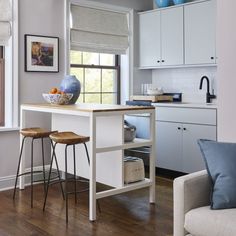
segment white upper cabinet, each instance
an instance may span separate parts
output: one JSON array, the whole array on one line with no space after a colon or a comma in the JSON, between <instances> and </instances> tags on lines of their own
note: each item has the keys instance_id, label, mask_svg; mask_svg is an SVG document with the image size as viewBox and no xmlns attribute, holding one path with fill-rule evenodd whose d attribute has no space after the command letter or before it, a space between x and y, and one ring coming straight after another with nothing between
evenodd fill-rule
<instances>
[{"instance_id":1,"label":"white upper cabinet","mask_svg":"<svg viewBox=\"0 0 236 236\"><path fill-rule=\"evenodd\" d=\"M216 63L216 35L215 37L216 32L215 27L216 29L216 2L214 0L210 1L202 2L199 3L187 5L184 7L184 11L185 39L185 64L212 64Z\"/></svg>"},{"instance_id":2,"label":"white upper cabinet","mask_svg":"<svg viewBox=\"0 0 236 236\"><path fill-rule=\"evenodd\" d=\"M152 10L154 11L143 12L139 14L139 21L140 19L139 30L140 37L139 44L139 56L140 68L146 69L144 68L177 67L185 65L189 66L194 65L203 65L216 64L217 60L216 55L216 0L205 0L207 1L194 2L188 3L184 5L167 8Z\"/></svg>"},{"instance_id":3,"label":"white upper cabinet","mask_svg":"<svg viewBox=\"0 0 236 236\"><path fill-rule=\"evenodd\" d=\"M140 27L140 67L154 67L174 65L179 65L183 64L183 7L176 8L172 8L163 10L158 10L151 12L143 13L139 15Z\"/></svg>"},{"instance_id":4,"label":"white upper cabinet","mask_svg":"<svg viewBox=\"0 0 236 236\"><path fill-rule=\"evenodd\" d=\"M140 47L140 53L139 57L140 61L140 66L145 67L155 67L159 65L160 65L161 57L161 38L160 34L161 28L160 22L161 22L160 18L161 16L160 11L157 11L148 13L142 14L141 13L139 17L140 35L140 41L139 39L140 44L139 49Z\"/></svg>"},{"instance_id":5,"label":"white upper cabinet","mask_svg":"<svg viewBox=\"0 0 236 236\"><path fill-rule=\"evenodd\" d=\"M161 65L165 66L176 65L182 65L184 61L183 62L184 54L183 56L184 51L183 46L183 7L180 7L176 8L172 8L161 11L161 42L162 56Z\"/></svg>"}]
</instances>

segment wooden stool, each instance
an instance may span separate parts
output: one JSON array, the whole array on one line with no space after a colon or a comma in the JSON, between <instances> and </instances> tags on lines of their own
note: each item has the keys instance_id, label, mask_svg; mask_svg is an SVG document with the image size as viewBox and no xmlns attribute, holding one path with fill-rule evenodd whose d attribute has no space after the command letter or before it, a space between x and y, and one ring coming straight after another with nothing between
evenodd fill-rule
<instances>
[{"instance_id":1,"label":"wooden stool","mask_svg":"<svg viewBox=\"0 0 236 236\"><path fill-rule=\"evenodd\" d=\"M19 176L28 175L26 174L31 174L31 207L33 207L33 183L35 182L39 182L33 180L33 174L36 173L43 173L44 189L45 194L46 192L46 184L44 155L44 141L43 143L44 138L49 138L49 135L57 133L57 131L50 131L37 127L33 127L35 128L28 128L22 129L21 128L20 133L23 137L20 152L18 164L14 190L13 197L14 200L15 198L16 189L18 178ZM22 155L24 144L26 138L31 138L31 171L20 174L19 173L20 166ZM33 148L34 140L36 139L41 139L42 151L42 153L43 171L33 171ZM59 178L60 180L60 172L59 172L57 160L56 159L58 179ZM64 197L63 189L61 184L61 189ZM52 145L52 141L50 139L50 141Z\"/></svg>"},{"instance_id":2,"label":"wooden stool","mask_svg":"<svg viewBox=\"0 0 236 236\"><path fill-rule=\"evenodd\" d=\"M80 144L84 144L88 162L90 165L90 161L88 151L86 144L90 139L89 137L85 136L81 136L76 134L72 132L57 132L59 133L54 133L49 136L55 143L53 146L53 154L50 166L48 181L47 186L44 203L43 210L45 210L46 202L48 193L48 189L50 184L50 178L53 160L53 156L56 157L55 153L55 149L57 144L65 144L65 189L66 209L66 221L68 224L68 194L74 193L75 195L75 202L77 202L77 193L80 192L84 192L82 191L77 191L76 188L76 168L75 149L75 145ZM67 164L67 147L72 145L73 147L73 151L74 171L74 179L73 177L74 185L74 189L73 193L68 191Z\"/></svg>"}]
</instances>

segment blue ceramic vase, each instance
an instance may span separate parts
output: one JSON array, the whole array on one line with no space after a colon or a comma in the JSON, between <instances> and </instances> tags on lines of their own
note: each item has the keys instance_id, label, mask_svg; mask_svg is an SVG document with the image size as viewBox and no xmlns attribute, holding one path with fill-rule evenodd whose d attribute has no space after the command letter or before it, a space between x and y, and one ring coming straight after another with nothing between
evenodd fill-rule
<instances>
[{"instance_id":1,"label":"blue ceramic vase","mask_svg":"<svg viewBox=\"0 0 236 236\"><path fill-rule=\"evenodd\" d=\"M176 5L180 4L184 4L185 2L185 0L173 0L173 3Z\"/></svg>"},{"instance_id":2,"label":"blue ceramic vase","mask_svg":"<svg viewBox=\"0 0 236 236\"><path fill-rule=\"evenodd\" d=\"M81 85L80 81L75 77L77 76L71 75L67 75L62 81L60 86L60 90L65 92L66 93L72 93L73 95L72 99L69 102L69 104L75 104L80 94L81 89Z\"/></svg>"},{"instance_id":3,"label":"blue ceramic vase","mask_svg":"<svg viewBox=\"0 0 236 236\"><path fill-rule=\"evenodd\" d=\"M155 0L157 5L159 8L168 7L170 3L170 0Z\"/></svg>"}]
</instances>

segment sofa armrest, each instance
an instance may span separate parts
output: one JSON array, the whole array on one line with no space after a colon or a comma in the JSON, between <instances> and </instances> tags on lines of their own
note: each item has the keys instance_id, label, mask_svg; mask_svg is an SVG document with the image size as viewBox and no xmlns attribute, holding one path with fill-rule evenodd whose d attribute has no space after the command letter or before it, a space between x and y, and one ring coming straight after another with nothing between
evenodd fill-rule
<instances>
[{"instance_id":1,"label":"sofa armrest","mask_svg":"<svg viewBox=\"0 0 236 236\"><path fill-rule=\"evenodd\" d=\"M210 203L211 182L207 173L206 170L201 171L186 175L175 179L174 182L174 236L183 236L187 234L184 228L185 215L189 210L203 206L209 205Z\"/></svg>"}]
</instances>

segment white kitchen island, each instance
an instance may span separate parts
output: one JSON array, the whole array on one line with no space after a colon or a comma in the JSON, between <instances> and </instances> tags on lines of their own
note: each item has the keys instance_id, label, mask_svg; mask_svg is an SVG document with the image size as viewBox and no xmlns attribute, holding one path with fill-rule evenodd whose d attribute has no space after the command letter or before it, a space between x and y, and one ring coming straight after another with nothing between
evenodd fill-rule
<instances>
[{"instance_id":1,"label":"white kitchen island","mask_svg":"<svg viewBox=\"0 0 236 236\"><path fill-rule=\"evenodd\" d=\"M155 107L132 106L112 105L90 104L64 105L38 104L23 104L21 107L21 118L20 128L24 128L27 120L27 112L38 112L51 114L51 129L61 131L72 131L81 135L85 135L90 136L90 141L88 144L90 159L90 167L87 162L83 145L77 145L76 149L77 169L78 176L84 177L89 179L89 219L92 221L96 220L96 200L101 198L110 196L145 187L149 187L150 191L150 203L155 203ZM150 172L149 177L142 181L130 184L124 184L124 164L123 160L124 154L124 150L130 148L142 147L143 146L150 146ZM130 114L141 114L144 113L150 113L150 139L136 139L132 142L124 143L124 116ZM64 145L58 145L56 152L59 164L59 169L64 172ZM96 182L102 183L111 187L111 189L100 192L96 192ZM68 172L73 174L73 163L69 152L68 165ZM21 173L25 168L24 153L23 152L21 167ZM20 188L24 189L24 177L20 177Z\"/></svg>"}]
</instances>

